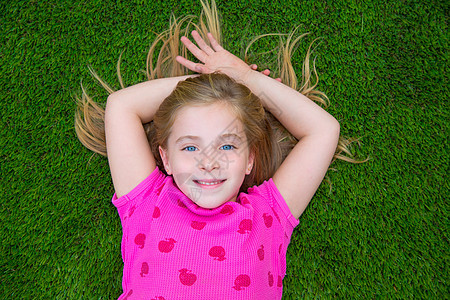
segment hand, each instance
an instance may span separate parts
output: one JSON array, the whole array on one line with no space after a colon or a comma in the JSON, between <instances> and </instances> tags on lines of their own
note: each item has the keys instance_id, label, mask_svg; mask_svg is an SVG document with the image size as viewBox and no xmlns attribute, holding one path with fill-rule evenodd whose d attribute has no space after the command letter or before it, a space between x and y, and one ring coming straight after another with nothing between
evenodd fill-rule
<instances>
[{"instance_id":1,"label":"hand","mask_svg":"<svg viewBox=\"0 0 450 300\"><path fill-rule=\"evenodd\" d=\"M266 69L260 72L264 75L269 76L271 71L268 69ZM250 67L251 69L256 71L257 69L257 65L255 64L251 64ZM281 82L281 78L277 77L279 78L275 78L275 80L276 80L280 82Z\"/></svg>"},{"instance_id":2,"label":"hand","mask_svg":"<svg viewBox=\"0 0 450 300\"><path fill-rule=\"evenodd\" d=\"M191 70L200 73L211 73L217 71L219 71L229 76L237 81L245 81L247 77L253 70L246 63L220 46L210 32L207 35L212 47L208 46L200 36L196 30L192 31L192 36L200 48L199 48L186 37L182 37L181 41L194 56L203 63L195 63L181 56L177 56L176 59L179 63Z\"/></svg>"}]
</instances>

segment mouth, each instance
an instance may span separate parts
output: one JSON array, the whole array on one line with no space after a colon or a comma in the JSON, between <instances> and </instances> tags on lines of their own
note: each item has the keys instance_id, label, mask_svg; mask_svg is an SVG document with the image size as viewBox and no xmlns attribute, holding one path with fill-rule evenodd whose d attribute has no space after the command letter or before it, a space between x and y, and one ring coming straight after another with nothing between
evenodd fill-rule
<instances>
[{"instance_id":1,"label":"mouth","mask_svg":"<svg viewBox=\"0 0 450 300\"><path fill-rule=\"evenodd\" d=\"M214 180L193 180L197 185L203 188L214 188L219 186L223 184L226 180L227 179L222 180L218 180L216 179Z\"/></svg>"}]
</instances>

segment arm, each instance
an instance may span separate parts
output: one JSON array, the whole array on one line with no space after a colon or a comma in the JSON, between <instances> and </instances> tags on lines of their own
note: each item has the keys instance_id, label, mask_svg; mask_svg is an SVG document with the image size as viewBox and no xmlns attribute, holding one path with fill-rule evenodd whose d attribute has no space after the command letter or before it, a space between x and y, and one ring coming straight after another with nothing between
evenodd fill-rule
<instances>
[{"instance_id":1,"label":"arm","mask_svg":"<svg viewBox=\"0 0 450 300\"><path fill-rule=\"evenodd\" d=\"M249 87L253 92L260 97L265 107L274 114L290 133L294 135L299 141L275 174L273 180L294 216L298 218L303 212L323 179L335 151L339 136L339 123L328 113L302 94L279 82L253 70L241 60L221 47L209 33L208 35L212 48L207 45L194 30L192 34L200 49L184 37L182 41L187 47L203 64L191 62L181 57L177 57L177 61L194 71L205 73L220 71Z\"/></svg>"},{"instance_id":2,"label":"arm","mask_svg":"<svg viewBox=\"0 0 450 300\"><path fill-rule=\"evenodd\" d=\"M170 78L153 80L138 84L118 91L112 94L108 97L105 114L105 129L107 153L113 183L117 197L119 197L129 192L150 174L156 167L155 159L151 151L143 126L143 124L151 121L155 113L164 99L172 92L178 82L189 77L188 76Z\"/></svg>"},{"instance_id":3,"label":"arm","mask_svg":"<svg viewBox=\"0 0 450 300\"><path fill-rule=\"evenodd\" d=\"M244 82L254 93L260 97L265 107L270 110L289 132L296 137L299 141L273 176L273 180L291 211L294 217L299 218L307 206L324 177L335 152L339 137L339 124L337 120L308 98L287 86L253 71L245 78Z\"/></svg>"}]
</instances>

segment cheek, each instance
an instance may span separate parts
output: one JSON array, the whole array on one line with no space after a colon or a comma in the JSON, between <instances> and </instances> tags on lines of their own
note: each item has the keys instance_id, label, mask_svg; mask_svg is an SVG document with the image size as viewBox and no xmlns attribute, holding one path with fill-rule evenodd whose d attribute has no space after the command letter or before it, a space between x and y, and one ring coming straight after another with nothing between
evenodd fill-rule
<instances>
[{"instance_id":1,"label":"cheek","mask_svg":"<svg viewBox=\"0 0 450 300\"><path fill-rule=\"evenodd\" d=\"M187 172L177 172L173 174L173 176L174 180L178 186L179 187L181 187L185 185L190 182L190 179L192 174Z\"/></svg>"},{"instance_id":2,"label":"cheek","mask_svg":"<svg viewBox=\"0 0 450 300\"><path fill-rule=\"evenodd\" d=\"M192 173L193 169L194 168L198 165L198 161L194 155L189 155L188 153L182 152L181 153L177 153L172 156L171 164L173 168L174 174L177 173Z\"/></svg>"}]
</instances>

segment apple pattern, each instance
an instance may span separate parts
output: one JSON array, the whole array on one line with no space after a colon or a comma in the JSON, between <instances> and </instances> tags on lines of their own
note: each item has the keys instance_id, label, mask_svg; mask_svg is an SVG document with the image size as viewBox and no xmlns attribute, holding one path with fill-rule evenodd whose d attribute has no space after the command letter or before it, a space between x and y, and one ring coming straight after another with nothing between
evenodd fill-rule
<instances>
[{"instance_id":1,"label":"apple pattern","mask_svg":"<svg viewBox=\"0 0 450 300\"><path fill-rule=\"evenodd\" d=\"M257 254L260 261L263 261L264 259L264 247L262 244L258 250L257 249Z\"/></svg>"},{"instance_id":2,"label":"apple pattern","mask_svg":"<svg viewBox=\"0 0 450 300\"><path fill-rule=\"evenodd\" d=\"M161 240L158 244L158 248L160 252L164 253L168 253L172 251L176 242L173 238L166 238L166 240Z\"/></svg>"},{"instance_id":3,"label":"apple pattern","mask_svg":"<svg viewBox=\"0 0 450 300\"><path fill-rule=\"evenodd\" d=\"M252 220L248 219L243 219L240 223L238 232L242 234L245 234L250 232L252 228Z\"/></svg>"},{"instance_id":4,"label":"apple pattern","mask_svg":"<svg viewBox=\"0 0 450 300\"><path fill-rule=\"evenodd\" d=\"M137 246L141 249L143 249L145 245L145 241L146 237L145 234L141 233L140 233L138 234L137 234L134 241Z\"/></svg>"},{"instance_id":5,"label":"apple pattern","mask_svg":"<svg viewBox=\"0 0 450 300\"><path fill-rule=\"evenodd\" d=\"M267 228L270 228L272 225L273 221L273 217L270 215L266 213L263 214L264 223Z\"/></svg>"},{"instance_id":6,"label":"apple pattern","mask_svg":"<svg viewBox=\"0 0 450 300\"><path fill-rule=\"evenodd\" d=\"M180 270L179 279L182 284L187 286L191 286L197 281L197 275L190 270L184 268ZM251 280L249 276L245 274L241 274L235 278L233 289L239 291L250 286ZM166 238L165 240L161 240L158 244L159 251L163 253L168 253L172 251L176 242L173 238ZM214 260L221 261L225 260L225 249L221 246L213 246L208 253ZM248 219L245 219L240 222L238 233L243 234L250 232L252 228L252 220ZM135 236L135 244L139 246L139 248L144 249L146 236L142 233ZM196 230L201 230L206 226L206 222L196 221L191 221L191 227ZM264 213L263 218L264 223L267 228L271 227L273 222L273 218L270 214ZM144 277L149 274L149 266L147 262L142 262L140 277ZM220 213L226 215L234 214L234 208L229 205L225 205L222 209ZM264 261L264 245L260 245L257 251L257 256L260 261ZM274 276L269 270L268 275L268 283L271 288L274 284ZM153 218L158 218L161 214L159 208L155 206L153 213ZM282 287L282 277L278 275L277 286ZM163 296L157 296L154 300L164 300ZM133 291L131 289L125 298L127 298L132 295ZM186 207L180 200L178 203L180 207ZM134 210L134 207L131 208L129 216L131 216ZM278 249L280 253L283 245L280 244Z\"/></svg>"},{"instance_id":7,"label":"apple pattern","mask_svg":"<svg viewBox=\"0 0 450 300\"><path fill-rule=\"evenodd\" d=\"M206 222L196 221L192 221L191 223L191 227L194 229L198 230L202 230L206 225Z\"/></svg>"},{"instance_id":8,"label":"apple pattern","mask_svg":"<svg viewBox=\"0 0 450 300\"><path fill-rule=\"evenodd\" d=\"M179 282L185 286L193 286L197 280L197 275L187 268L183 268L179 270ZM237 291L243 290L251 285L251 277L246 274L240 274L235 279L233 289ZM208 255L215 260L220 261L226 260L226 250L221 246L214 246L209 249ZM174 248L176 241L172 238L165 238L165 240L160 240L158 244L158 250L162 253L170 253ZM246 234L252 232L253 223L251 219L244 219L240 221L238 232L240 234ZM265 213L262 214L262 220L266 228L271 228L273 225L273 215L280 223L280 218L272 207L273 214ZM135 236L134 243L141 249L145 248L146 236L144 233L140 233ZM192 220L189 225L193 230L200 231L204 229L207 223L202 221ZM220 214L228 216L234 213L236 209L231 205L224 205L220 211ZM149 264L143 261L140 270L140 277L146 277L149 273ZM259 261L264 261L265 255L264 245L261 244L256 252ZM159 207L155 205L152 215L153 219L157 219L162 215ZM274 287L274 275L269 271L267 274L268 286ZM282 277L278 274L277 283L277 287L282 287ZM179 207L186 208L188 207L178 198L177 203ZM132 216L136 208L134 205L128 212L128 217ZM244 196L241 201L242 204L250 204L249 200ZM156 296L150 300L166 300L161 296ZM128 298L133 294L133 290L130 290L124 299ZM282 247L281 243L278 248L278 252L281 253Z\"/></svg>"},{"instance_id":9,"label":"apple pattern","mask_svg":"<svg viewBox=\"0 0 450 300\"><path fill-rule=\"evenodd\" d=\"M154 209L152 216L154 219L159 218L161 214L160 211L159 207L155 206Z\"/></svg>"},{"instance_id":10,"label":"apple pattern","mask_svg":"<svg viewBox=\"0 0 450 300\"><path fill-rule=\"evenodd\" d=\"M250 278L249 276L245 274L241 274L236 277L233 288L238 291L242 290L244 286L245 287L249 287L251 282Z\"/></svg>"},{"instance_id":11,"label":"apple pattern","mask_svg":"<svg viewBox=\"0 0 450 300\"><path fill-rule=\"evenodd\" d=\"M234 213L234 208L230 205L226 204L228 205L223 205L225 206L221 209L220 213L224 215L232 215L230 214Z\"/></svg>"},{"instance_id":12,"label":"apple pattern","mask_svg":"<svg viewBox=\"0 0 450 300\"><path fill-rule=\"evenodd\" d=\"M250 204L250 201L246 198L248 197L242 196L241 200L241 204L245 205Z\"/></svg>"},{"instance_id":13,"label":"apple pattern","mask_svg":"<svg viewBox=\"0 0 450 300\"><path fill-rule=\"evenodd\" d=\"M149 266L147 262L143 262L141 267L141 271L140 276L142 277L146 277L143 275L147 275L149 272Z\"/></svg>"},{"instance_id":14,"label":"apple pattern","mask_svg":"<svg viewBox=\"0 0 450 300\"><path fill-rule=\"evenodd\" d=\"M274 283L274 279L273 275L269 270L268 275L268 282L270 287L272 287Z\"/></svg>"},{"instance_id":15,"label":"apple pattern","mask_svg":"<svg viewBox=\"0 0 450 300\"><path fill-rule=\"evenodd\" d=\"M197 280L197 276L196 275L192 273L192 271L185 268L182 269L178 271L180 272L179 278L180 282L184 285L188 286L192 286L195 282Z\"/></svg>"},{"instance_id":16,"label":"apple pattern","mask_svg":"<svg viewBox=\"0 0 450 300\"><path fill-rule=\"evenodd\" d=\"M210 249L208 254L212 257L214 258L214 260L222 261L226 259L225 256L225 249L221 246L215 246Z\"/></svg>"}]
</instances>

